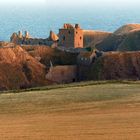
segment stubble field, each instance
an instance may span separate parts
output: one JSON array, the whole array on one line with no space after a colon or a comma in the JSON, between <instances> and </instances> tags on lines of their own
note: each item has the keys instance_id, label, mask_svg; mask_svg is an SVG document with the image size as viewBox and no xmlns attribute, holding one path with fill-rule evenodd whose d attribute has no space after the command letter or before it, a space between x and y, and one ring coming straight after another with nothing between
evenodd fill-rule
<instances>
[{"instance_id":1,"label":"stubble field","mask_svg":"<svg viewBox=\"0 0 140 140\"><path fill-rule=\"evenodd\" d=\"M94 140L140 140L140 83L138 82L133 83L103 83L90 85L86 84L81 86L67 87L60 88L56 89L35 91L31 91L18 93L8 93L0 95L0 140Z\"/></svg>"}]
</instances>

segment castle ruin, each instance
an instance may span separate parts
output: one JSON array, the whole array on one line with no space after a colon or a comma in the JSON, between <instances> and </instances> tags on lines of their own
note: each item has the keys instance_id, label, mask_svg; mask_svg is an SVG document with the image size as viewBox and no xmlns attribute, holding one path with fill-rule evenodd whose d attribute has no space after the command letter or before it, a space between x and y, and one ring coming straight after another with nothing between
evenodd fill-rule
<instances>
[{"instance_id":1,"label":"castle ruin","mask_svg":"<svg viewBox=\"0 0 140 140\"><path fill-rule=\"evenodd\" d=\"M68 48L83 48L83 30L80 28L79 24L75 24L75 27L70 24L64 24L63 28L59 29L59 46L60 46Z\"/></svg>"},{"instance_id":2,"label":"castle ruin","mask_svg":"<svg viewBox=\"0 0 140 140\"><path fill-rule=\"evenodd\" d=\"M55 44L56 45L58 41L58 37L54 32L50 31L50 33L49 37L45 39L39 38L32 38L29 34L29 32L25 31L25 32L24 36L20 30L18 33L13 33L10 39L11 42L19 45L44 45L51 46Z\"/></svg>"},{"instance_id":3,"label":"castle ruin","mask_svg":"<svg viewBox=\"0 0 140 140\"><path fill-rule=\"evenodd\" d=\"M29 34L29 32L25 31L25 33L23 36L21 31L17 32L19 33L13 33L10 39L12 43L14 43L20 45L44 45L51 46L55 45L55 47L60 46L58 47L71 48L82 48L84 47L83 42L83 31L80 27L79 24L75 24L75 26L74 26L70 24L64 24L63 28L59 29L59 32L57 36L54 32L50 31L50 33L49 37L45 39L39 38L32 38Z\"/></svg>"}]
</instances>

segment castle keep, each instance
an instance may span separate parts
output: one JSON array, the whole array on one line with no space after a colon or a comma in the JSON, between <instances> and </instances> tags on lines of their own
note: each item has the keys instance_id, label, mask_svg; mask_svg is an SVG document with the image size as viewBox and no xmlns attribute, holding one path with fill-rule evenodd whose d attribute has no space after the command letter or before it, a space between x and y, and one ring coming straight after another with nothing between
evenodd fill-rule
<instances>
[{"instance_id":1,"label":"castle keep","mask_svg":"<svg viewBox=\"0 0 140 140\"><path fill-rule=\"evenodd\" d=\"M63 28L61 29L59 29L59 46L70 48L83 48L83 31L80 27L79 24L75 24L75 27L70 24L64 24Z\"/></svg>"}]
</instances>

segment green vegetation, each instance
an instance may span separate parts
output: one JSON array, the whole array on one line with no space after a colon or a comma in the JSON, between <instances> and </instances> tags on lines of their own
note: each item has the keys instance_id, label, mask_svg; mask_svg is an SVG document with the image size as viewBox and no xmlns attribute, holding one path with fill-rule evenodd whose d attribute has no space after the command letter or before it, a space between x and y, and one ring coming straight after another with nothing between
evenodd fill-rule
<instances>
[{"instance_id":1,"label":"green vegetation","mask_svg":"<svg viewBox=\"0 0 140 140\"><path fill-rule=\"evenodd\" d=\"M124 81L121 83L115 81L111 83L112 82L103 81L105 82L92 82L72 84L68 85L47 87L35 89L33 89L37 91L31 91L18 93L12 94L10 92L6 94L1 94L0 97L0 114L7 113L29 113L44 112L53 111L53 107L56 110L70 104L97 102L106 101L119 100L127 98L136 96L140 98L140 89L139 82ZM104 103L101 107L105 107ZM51 90L46 90L48 89L53 89Z\"/></svg>"},{"instance_id":2,"label":"green vegetation","mask_svg":"<svg viewBox=\"0 0 140 140\"><path fill-rule=\"evenodd\" d=\"M33 91L31 92L36 91L42 91L46 90L44 91L56 89L75 87L81 87L88 86L97 85L112 84L140 84L140 81L136 81L120 80L108 80L106 81L90 81L76 82L68 84L60 84L52 85L41 87L30 88L24 89L12 90L6 91L8 90L4 91L0 91L0 94L4 94L15 93L23 93Z\"/></svg>"}]
</instances>

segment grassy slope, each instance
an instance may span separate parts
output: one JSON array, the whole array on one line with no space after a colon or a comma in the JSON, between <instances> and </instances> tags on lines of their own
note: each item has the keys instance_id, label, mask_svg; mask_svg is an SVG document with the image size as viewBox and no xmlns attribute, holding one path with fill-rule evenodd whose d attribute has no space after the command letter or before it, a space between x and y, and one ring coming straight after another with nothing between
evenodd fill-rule
<instances>
[{"instance_id":1,"label":"grassy slope","mask_svg":"<svg viewBox=\"0 0 140 140\"><path fill-rule=\"evenodd\" d=\"M115 31L114 34L119 35L127 34L135 30L139 30L140 28L140 24L128 24L124 25Z\"/></svg>"},{"instance_id":2,"label":"grassy slope","mask_svg":"<svg viewBox=\"0 0 140 140\"><path fill-rule=\"evenodd\" d=\"M139 31L135 31L129 34L118 47L117 50L120 51L139 51L140 49L140 44L139 46L140 42L140 38L139 40L140 36L140 31L138 30Z\"/></svg>"},{"instance_id":3,"label":"grassy slope","mask_svg":"<svg viewBox=\"0 0 140 140\"><path fill-rule=\"evenodd\" d=\"M84 33L84 46L89 47L94 47L95 44L97 44L102 41L106 38L112 34L113 33L108 32L96 31L84 30L83 35Z\"/></svg>"},{"instance_id":4,"label":"grassy slope","mask_svg":"<svg viewBox=\"0 0 140 140\"><path fill-rule=\"evenodd\" d=\"M39 91L35 91L23 93L15 93L13 94L9 93L0 95L0 139L4 139L8 140L15 139L13 140L26 139L41 140L51 139L56 140L60 139L62 140L69 139L84 140L93 139L93 138L98 140L103 139L114 139L118 140L125 139L129 140L133 139L138 140L140 137L140 119L139 121L140 113L139 114L140 106L140 86L137 82L133 84L130 82L126 83L105 83L97 85L98 84L91 83L75 87L60 88L56 89Z\"/></svg>"},{"instance_id":5,"label":"grassy slope","mask_svg":"<svg viewBox=\"0 0 140 140\"><path fill-rule=\"evenodd\" d=\"M139 38L140 34L139 32L140 28L140 24L128 24L126 25L125 25L116 30L114 33L106 38L100 43L96 45L96 48L102 51L106 51L104 52L111 51L135 51L140 50L139 44L140 44Z\"/></svg>"}]
</instances>

